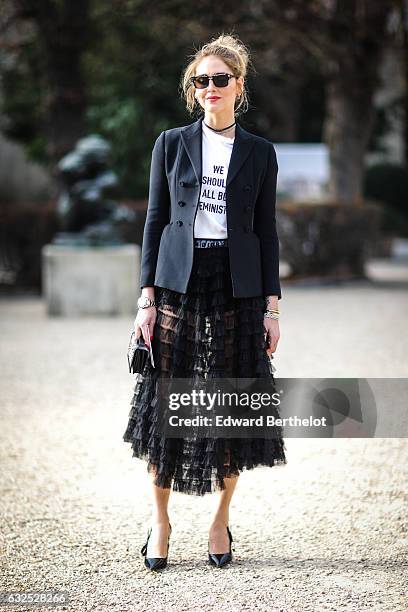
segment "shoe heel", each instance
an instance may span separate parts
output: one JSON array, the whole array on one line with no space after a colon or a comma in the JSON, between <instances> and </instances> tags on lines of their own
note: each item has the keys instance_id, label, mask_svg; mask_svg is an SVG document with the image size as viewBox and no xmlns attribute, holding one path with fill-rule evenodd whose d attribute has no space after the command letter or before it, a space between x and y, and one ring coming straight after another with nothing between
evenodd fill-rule
<instances>
[{"instance_id":1,"label":"shoe heel","mask_svg":"<svg viewBox=\"0 0 408 612\"><path fill-rule=\"evenodd\" d=\"M235 547L236 546L232 545L233 539L233 537L231 532L228 526L227 527L227 531L229 536L230 542L230 546L231 550L235 552Z\"/></svg>"},{"instance_id":2,"label":"shoe heel","mask_svg":"<svg viewBox=\"0 0 408 612\"><path fill-rule=\"evenodd\" d=\"M172 529L170 522L169 525L169 533L167 547L167 553L166 557L162 558L155 558L147 557L147 549L150 536L152 532L151 526L148 531L147 538L145 543L142 547L140 552L145 558L144 563L146 568L150 570L156 570L165 568L167 564L169 549L170 537Z\"/></svg>"},{"instance_id":3,"label":"shoe heel","mask_svg":"<svg viewBox=\"0 0 408 612\"><path fill-rule=\"evenodd\" d=\"M230 543L230 547L228 553L209 553L209 539L208 542L208 555L210 563L216 567L222 567L231 562L232 560L232 549L235 553L235 548L232 548L233 537L231 531L227 525L227 532L229 537Z\"/></svg>"}]
</instances>

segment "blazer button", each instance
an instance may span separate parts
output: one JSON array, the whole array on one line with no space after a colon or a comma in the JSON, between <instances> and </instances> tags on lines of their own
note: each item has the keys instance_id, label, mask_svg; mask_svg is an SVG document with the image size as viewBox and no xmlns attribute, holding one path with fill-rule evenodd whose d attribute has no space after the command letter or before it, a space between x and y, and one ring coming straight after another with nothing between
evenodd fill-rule
<instances>
[{"instance_id":1,"label":"blazer button","mask_svg":"<svg viewBox=\"0 0 408 612\"><path fill-rule=\"evenodd\" d=\"M251 212L252 206L250 205L248 205L245 207L245 211L249 212L250 210Z\"/></svg>"},{"instance_id":2,"label":"blazer button","mask_svg":"<svg viewBox=\"0 0 408 612\"><path fill-rule=\"evenodd\" d=\"M176 223L178 226L182 226L183 224L184 223L180 220L177 220Z\"/></svg>"},{"instance_id":3,"label":"blazer button","mask_svg":"<svg viewBox=\"0 0 408 612\"><path fill-rule=\"evenodd\" d=\"M182 207L185 206L185 202L184 201L180 201L179 200L178 205Z\"/></svg>"},{"instance_id":4,"label":"blazer button","mask_svg":"<svg viewBox=\"0 0 408 612\"><path fill-rule=\"evenodd\" d=\"M251 191L252 188L251 185L245 185L243 188L245 192L247 192Z\"/></svg>"},{"instance_id":5,"label":"blazer button","mask_svg":"<svg viewBox=\"0 0 408 612\"><path fill-rule=\"evenodd\" d=\"M179 185L183 187L184 185L185 187L185 182L181 180L179 181Z\"/></svg>"},{"instance_id":6,"label":"blazer button","mask_svg":"<svg viewBox=\"0 0 408 612\"><path fill-rule=\"evenodd\" d=\"M245 232L247 233L251 232L251 227L249 226L245 226L244 229Z\"/></svg>"}]
</instances>

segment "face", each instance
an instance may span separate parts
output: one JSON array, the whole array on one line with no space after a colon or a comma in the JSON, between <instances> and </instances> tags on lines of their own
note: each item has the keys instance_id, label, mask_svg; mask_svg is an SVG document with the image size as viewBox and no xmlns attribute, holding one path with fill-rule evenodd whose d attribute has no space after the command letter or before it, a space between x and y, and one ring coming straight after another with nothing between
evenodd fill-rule
<instances>
[{"instance_id":1,"label":"face","mask_svg":"<svg viewBox=\"0 0 408 612\"><path fill-rule=\"evenodd\" d=\"M195 97L204 110L207 112L215 113L229 111L233 111L235 102L238 94L242 93L244 81L243 77L231 77L226 87L216 87L211 79L207 88L201 89L195 89ZM220 58L216 56L207 56L201 60L196 69L195 76L206 74L210 76L217 73L224 73L233 74L228 65Z\"/></svg>"}]
</instances>

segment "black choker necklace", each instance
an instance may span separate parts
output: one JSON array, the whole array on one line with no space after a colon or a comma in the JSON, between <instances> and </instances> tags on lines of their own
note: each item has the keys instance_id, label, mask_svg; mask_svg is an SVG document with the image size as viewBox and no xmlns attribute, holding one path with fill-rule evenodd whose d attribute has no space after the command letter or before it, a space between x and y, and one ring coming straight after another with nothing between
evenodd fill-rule
<instances>
[{"instance_id":1,"label":"black choker necklace","mask_svg":"<svg viewBox=\"0 0 408 612\"><path fill-rule=\"evenodd\" d=\"M236 124L235 120L234 123L227 127L222 129L217 129L210 127L212 126L207 125L205 121L203 120L204 125L210 129L214 131L219 133L222 132L226 131L236 125Z\"/></svg>"}]
</instances>

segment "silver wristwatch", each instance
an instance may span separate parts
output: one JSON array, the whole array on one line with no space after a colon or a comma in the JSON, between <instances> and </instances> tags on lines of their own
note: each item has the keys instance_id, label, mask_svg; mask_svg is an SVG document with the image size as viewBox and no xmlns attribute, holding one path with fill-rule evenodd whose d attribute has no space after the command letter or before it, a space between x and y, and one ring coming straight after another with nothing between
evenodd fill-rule
<instances>
[{"instance_id":1,"label":"silver wristwatch","mask_svg":"<svg viewBox=\"0 0 408 612\"><path fill-rule=\"evenodd\" d=\"M156 306L156 301L151 299L146 296L140 296L137 302L138 308L144 309L152 306Z\"/></svg>"}]
</instances>

